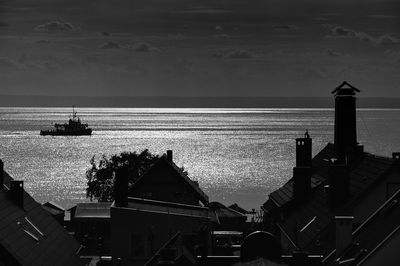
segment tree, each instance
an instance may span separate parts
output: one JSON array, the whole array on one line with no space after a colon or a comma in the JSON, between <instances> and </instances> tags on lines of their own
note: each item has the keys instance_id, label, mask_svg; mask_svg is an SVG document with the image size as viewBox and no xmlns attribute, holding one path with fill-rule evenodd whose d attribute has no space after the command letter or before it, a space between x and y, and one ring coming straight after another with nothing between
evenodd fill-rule
<instances>
[{"instance_id":1,"label":"tree","mask_svg":"<svg viewBox=\"0 0 400 266\"><path fill-rule=\"evenodd\" d=\"M86 172L87 186L86 191L86 195L91 201L95 199L100 202L109 202L113 201L113 188L115 171L121 167L128 167L128 190L144 172L148 170L160 156L151 153L146 149L139 154L135 152L123 152L118 155L113 155L108 158L104 155L101 158L97 163L94 155L90 161L91 166L89 168Z\"/></svg>"}]
</instances>

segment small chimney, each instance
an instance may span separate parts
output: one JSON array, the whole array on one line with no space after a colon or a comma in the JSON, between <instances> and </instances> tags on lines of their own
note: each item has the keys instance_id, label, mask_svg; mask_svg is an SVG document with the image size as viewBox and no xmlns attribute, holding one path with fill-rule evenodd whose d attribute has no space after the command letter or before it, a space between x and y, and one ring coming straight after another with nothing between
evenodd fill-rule
<instances>
[{"instance_id":1,"label":"small chimney","mask_svg":"<svg viewBox=\"0 0 400 266\"><path fill-rule=\"evenodd\" d=\"M18 180L11 180L10 183L10 189L9 194L12 201L21 208L25 207L24 206L24 194L23 181Z\"/></svg>"},{"instance_id":2,"label":"small chimney","mask_svg":"<svg viewBox=\"0 0 400 266\"><path fill-rule=\"evenodd\" d=\"M330 206L333 210L347 201L350 194L350 188L349 175L347 167L345 164L333 164L330 166L329 187L329 200Z\"/></svg>"},{"instance_id":3,"label":"small chimney","mask_svg":"<svg viewBox=\"0 0 400 266\"><path fill-rule=\"evenodd\" d=\"M171 150L167 150L167 159L171 164L173 161L173 151Z\"/></svg>"},{"instance_id":4,"label":"small chimney","mask_svg":"<svg viewBox=\"0 0 400 266\"><path fill-rule=\"evenodd\" d=\"M4 185L4 163L0 158L0 189L3 189Z\"/></svg>"},{"instance_id":5,"label":"small chimney","mask_svg":"<svg viewBox=\"0 0 400 266\"><path fill-rule=\"evenodd\" d=\"M335 95L335 111L334 142L336 153L337 158L339 162L344 163L346 159L346 153L353 152L357 144L356 116L356 99L355 94L360 91L356 88L344 81L344 82L331 93Z\"/></svg>"},{"instance_id":6,"label":"small chimney","mask_svg":"<svg viewBox=\"0 0 400 266\"><path fill-rule=\"evenodd\" d=\"M311 190L311 174L312 172L311 167L294 167L293 170L293 191L294 199L296 202L300 202L304 200L309 194Z\"/></svg>"},{"instance_id":7,"label":"small chimney","mask_svg":"<svg viewBox=\"0 0 400 266\"><path fill-rule=\"evenodd\" d=\"M353 240L352 234L353 232L353 223L354 217L352 216L335 216L335 220L336 240L336 257L339 257L345 249L346 249L352 244Z\"/></svg>"},{"instance_id":8,"label":"small chimney","mask_svg":"<svg viewBox=\"0 0 400 266\"><path fill-rule=\"evenodd\" d=\"M127 167L123 167L118 169L115 173L114 192L115 206L118 207L127 207L128 205L128 176L128 171Z\"/></svg>"},{"instance_id":9,"label":"small chimney","mask_svg":"<svg viewBox=\"0 0 400 266\"><path fill-rule=\"evenodd\" d=\"M307 130L304 137L305 138L297 138L296 141L296 165L297 167L301 167L305 166L307 167L311 167L312 163L312 140L309 135Z\"/></svg>"}]
</instances>

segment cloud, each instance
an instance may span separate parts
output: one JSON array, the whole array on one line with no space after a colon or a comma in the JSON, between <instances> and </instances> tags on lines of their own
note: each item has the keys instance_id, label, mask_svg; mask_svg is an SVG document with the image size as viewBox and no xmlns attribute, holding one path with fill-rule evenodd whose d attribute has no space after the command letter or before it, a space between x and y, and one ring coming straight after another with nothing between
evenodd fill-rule
<instances>
[{"instance_id":1,"label":"cloud","mask_svg":"<svg viewBox=\"0 0 400 266\"><path fill-rule=\"evenodd\" d=\"M5 27L9 26L9 24L3 21L0 21L0 27Z\"/></svg>"},{"instance_id":2,"label":"cloud","mask_svg":"<svg viewBox=\"0 0 400 266\"><path fill-rule=\"evenodd\" d=\"M49 44L52 42L48 39L40 39L42 40L38 40L34 43L37 44Z\"/></svg>"},{"instance_id":3,"label":"cloud","mask_svg":"<svg viewBox=\"0 0 400 266\"><path fill-rule=\"evenodd\" d=\"M151 45L145 42L140 42L132 44L131 44L126 47L127 48L133 50L137 52L158 52L159 50L158 48L154 47Z\"/></svg>"},{"instance_id":4,"label":"cloud","mask_svg":"<svg viewBox=\"0 0 400 266\"><path fill-rule=\"evenodd\" d=\"M54 32L58 32L62 31L63 32L68 32L77 31L81 28L73 26L70 22L58 21L52 21L44 24L39 25L34 28L37 31Z\"/></svg>"},{"instance_id":5,"label":"cloud","mask_svg":"<svg viewBox=\"0 0 400 266\"><path fill-rule=\"evenodd\" d=\"M299 27L295 25L283 24L281 25L274 25L273 28L279 30L297 30Z\"/></svg>"},{"instance_id":6,"label":"cloud","mask_svg":"<svg viewBox=\"0 0 400 266\"><path fill-rule=\"evenodd\" d=\"M121 47L118 43L111 41L109 41L103 44L98 48L102 49L120 49Z\"/></svg>"},{"instance_id":7,"label":"cloud","mask_svg":"<svg viewBox=\"0 0 400 266\"><path fill-rule=\"evenodd\" d=\"M0 57L0 69L20 69L21 67L21 65L15 61L6 57Z\"/></svg>"},{"instance_id":8,"label":"cloud","mask_svg":"<svg viewBox=\"0 0 400 266\"><path fill-rule=\"evenodd\" d=\"M386 34L383 35L377 38L374 37L364 32L358 31L351 29L333 25L327 24L323 24L323 26L331 30L331 35L326 36L328 37L339 38L353 38L369 42L375 45L382 45L395 44L400 43L400 39L397 38L393 36Z\"/></svg>"},{"instance_id":9,"label":"cloud","mask_svg":"<svg viewBox=\"0 0 400 266\"><path fill-rule=\"evenodd\" d=\"M367 16L370 18L381 19L390 19L397 18L397 16L388 15L378 14L373 14L375 15L371 15Z\"/></svg>"},{"instance_id":10,"label":"cloud","mask_svg":"<svg viewBox=\"0 0 400 266\"><path fill-rule=\"evenodd\" d=\"M341 56L341 54L332 50L329 49L326 51L328 55L332 57L336 57Z\"/></svg>"},{"instance_id":11,"label":"cloud","mask_svg":"<svg viewBox=\"0 0 400 266\"><path fill-rule=\"evenodd\" d=\"M215 53L214 53L213 57L220 58L240 59L244 59L253 58L256 56L253 53L247 50L233 50L229 51L219 51Z\"/></svg>"}]
</instances>

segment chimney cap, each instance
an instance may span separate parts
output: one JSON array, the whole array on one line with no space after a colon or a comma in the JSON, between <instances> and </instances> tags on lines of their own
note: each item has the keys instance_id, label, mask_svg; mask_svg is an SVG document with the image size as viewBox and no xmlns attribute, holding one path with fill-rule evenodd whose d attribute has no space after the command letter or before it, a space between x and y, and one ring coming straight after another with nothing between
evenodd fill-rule
<instances>
[{"instance_id":1,"label":"chimney cap","mask_svg":"<svg viewBox=\"0 0 400 266\"><path fill-rule=\"evenodd\" d=\"M360 90L353 86L348 83L349 82L343 81L340 85L331 92L332 94L341 95L355 95L355 92L360 92Z\"/></svg>"}]
</instances>

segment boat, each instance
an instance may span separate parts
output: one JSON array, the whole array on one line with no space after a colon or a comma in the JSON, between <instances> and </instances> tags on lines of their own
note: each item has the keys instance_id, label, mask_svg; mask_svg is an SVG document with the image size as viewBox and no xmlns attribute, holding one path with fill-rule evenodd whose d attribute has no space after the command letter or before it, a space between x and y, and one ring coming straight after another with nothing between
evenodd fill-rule
<instances>
[{"instance_id":1,"label":"boat","mask_svg":"<svg viewBox=\"0 0 400 266\"><path fill-rule=\"evenodd\" d=\"M83 124L75 111L74 105L73 108L72 117L69 119L68 123L60 124L55 123L54 125L54 129L48 130L42 130L40 131L40 135L44 136L48 135L55 136L74 136L91 135L92 133L92 129L88 127L88 124Z\"/></svg>"}]
</instances>

